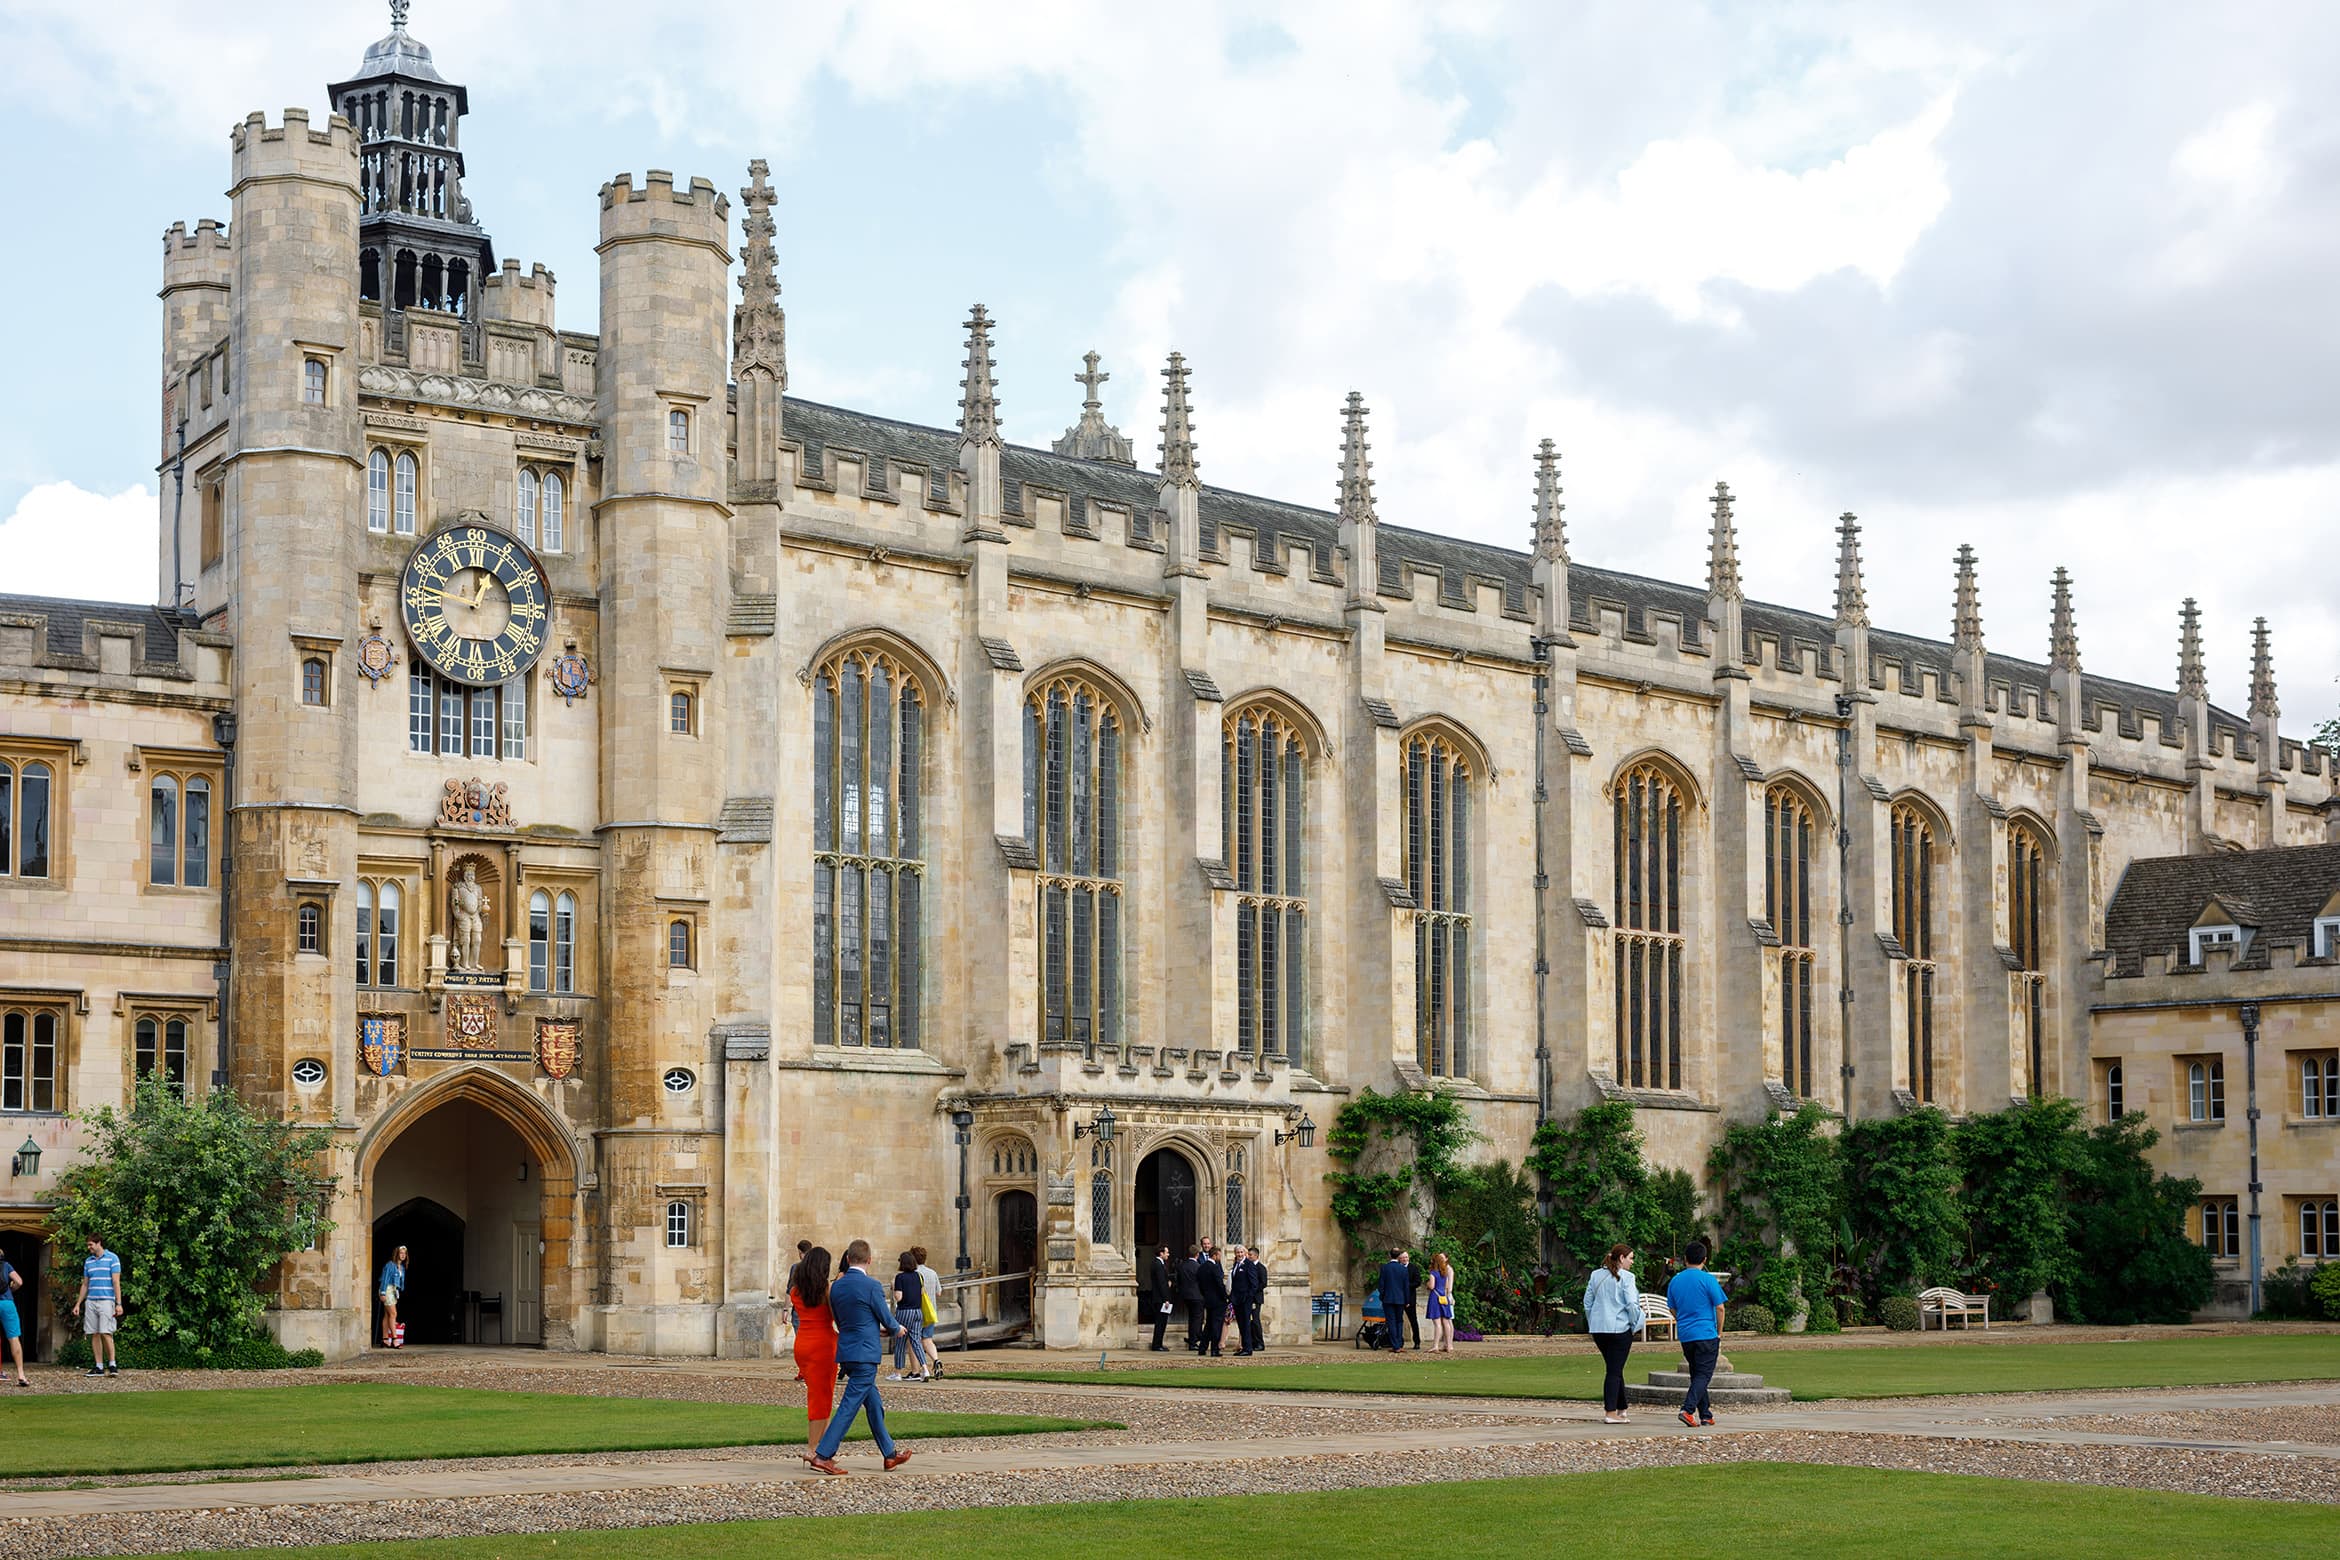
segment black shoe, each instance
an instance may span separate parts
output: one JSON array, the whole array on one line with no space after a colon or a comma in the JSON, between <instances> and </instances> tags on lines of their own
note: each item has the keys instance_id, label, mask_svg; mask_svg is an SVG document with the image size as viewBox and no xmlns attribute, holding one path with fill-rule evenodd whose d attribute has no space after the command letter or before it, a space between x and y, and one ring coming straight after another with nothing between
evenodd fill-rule
<instances>
[{"instance_id":1,"label":"black shoe","mask_svg":"<svg viewBox=\"0 0 2340 1560\"><path fill-rule=\"evenodd\" d=\"M1168 1352L1167 1347L1161 1344L1150 1345L1149 1352Z\"/></svg>"},{"instance_id":2,"label":"black shoe","mask_svg":"<svg viewBox=\"0 0 2340 1560\"><path fill-rule=\"evenodd\" d=\"M103 1377L106 1373L102 1367L94 1365L83 1374L87 1377Z\"/></svg>"},{"instance_id":3,"label":"black shoe","mask_svg":"<svg viewBox=\"0 0 2340 1560\"><path fill-rule=\"evenodd\" d=\"M1209 1350L1209 1357L1216 1358L1221 1358L1221 1350L1215 1349Z\"/></svg>"},{"instance_id":4,"label":"black shoe","mask_svg":"<svg viewBox=\"0 0 2340 1560\"><path fill-rule=\"evenodd\" d=\"M106 1373L110 1376L118 1376L120 1373L118 1363L108 1365Z\"/></svg>"}]
</instances>

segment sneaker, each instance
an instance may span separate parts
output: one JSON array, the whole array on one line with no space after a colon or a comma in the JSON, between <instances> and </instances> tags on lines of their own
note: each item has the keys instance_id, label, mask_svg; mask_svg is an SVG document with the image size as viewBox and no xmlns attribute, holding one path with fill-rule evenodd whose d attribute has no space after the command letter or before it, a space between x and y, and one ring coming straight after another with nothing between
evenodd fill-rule
<instances>
[{"instance_id":1,"label":"sneaker","mask_svg":"<svg viewBox=\"0 0 2340 1560\"><path fill-rule=\"evenodd\" d=\"M1714 1417L1710 1414L1701 1414L1699 1422L1702 1427L1712 1427L1715 1423Z\"/></svg>"},{"instance_id":2,"label":"sneaker","mask_svg":"<svg viewBox=\"0 0 2340 1560\"><path fill-rule=\"evenodd\" d=\"M1688 1410L1678 1411L1678 1418L1686 1427L1697 1428L1698 1422L1695 1416Z\"/></svg>"},{"instance_id":3,"label":"sneaker","mask_svg":"<svg viewBox=\"0 0 2340 1560\"><path fill-rule=\"evenodd\" d=\"M118 1363L108 1365L106 1373L110 1376L118 1376L120 1373Z\"/></svg>"},{"instance_id":4,"label":"sneaker","mask_svg":"<svg viewBox=\"0 0 2340 1560\"><path fill-rule=\"evenodd\" d=\"M96 1378L103 1377L106 1373L102 1367L94 1365L83 1374L87 1377Z\"/></svg>"},{"instance_id":5,"label":"sneaker","mask_svg":"<svg viewBox=\"0 0 2340 1560\"><path fill-rule=\"evenodd\" d=\"M944 1374L944 1366L938 1359L933 1365L930 1371L930 1379L940 1380Z\"/></svg>"},{"instance_id":6,"label":"sneaker","mask_svg":"<svg viewBox=\"0 0 2340 1560\"><path fill-rule=\"evenodd\" d=\"M902 1382L905 1378L901 1372L897 1371L888 1374L885 1378L888 1382L897 1383Z\"/></svg>"}]
</instances>

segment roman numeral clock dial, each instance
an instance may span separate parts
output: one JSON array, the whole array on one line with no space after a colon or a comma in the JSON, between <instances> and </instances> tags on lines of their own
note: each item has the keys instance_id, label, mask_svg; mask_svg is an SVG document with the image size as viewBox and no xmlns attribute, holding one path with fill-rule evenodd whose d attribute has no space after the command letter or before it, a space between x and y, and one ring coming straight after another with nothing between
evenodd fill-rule
<instances>
[{"instance_id":1,"label":"roman numeral clock dial","mask_svg":"<svg viewBox=\"0 0 2340 1560\"><path fill-rule=\"evenodd\" d=\"M471 687L501 683L530 669L541 655L547 630L549 597L543 571L531 553L516 540L479 526L460 526L440 531L422 542L409 559L402 577L400 610L417 655L439 675Z\"/></svg>"}]
</instances>

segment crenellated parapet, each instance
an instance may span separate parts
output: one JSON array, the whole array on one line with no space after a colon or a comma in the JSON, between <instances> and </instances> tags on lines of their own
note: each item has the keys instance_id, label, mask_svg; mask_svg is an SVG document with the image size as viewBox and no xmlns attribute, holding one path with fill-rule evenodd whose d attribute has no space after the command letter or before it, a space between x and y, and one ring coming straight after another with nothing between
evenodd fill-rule
<instances>
[{"instance_id":1,"label":"crenellated parapet","mask_svg":"<svg viewBox=\"0 0 2340 1560\"><path fill-rule=\"evenodd\" d=\"M641 186L634 185L631 174L620 174L600 188L602 247L635 239L653 239L705 244L720 252L726 265L730 262L730 201L709 180L695 176L678 189L673 172L655 169L645 172Z\"/></svg>"},{"instance_id":2,"label":"crenellated parapet","mask_svg":"<svg viewBox=\"0 0 2340 1560\"><path fill-rule=\"evenodd\" d=\"M323 131L311 129L310 113L304 108L287 108L280 124L270 126L264 113L256 110L231 131L232 164L231 197L246 183L254 180L296 178L346 185L355 193L358 183L358 139L350 122L338 114L330 115Z\"/></svg>"}]
</instances>

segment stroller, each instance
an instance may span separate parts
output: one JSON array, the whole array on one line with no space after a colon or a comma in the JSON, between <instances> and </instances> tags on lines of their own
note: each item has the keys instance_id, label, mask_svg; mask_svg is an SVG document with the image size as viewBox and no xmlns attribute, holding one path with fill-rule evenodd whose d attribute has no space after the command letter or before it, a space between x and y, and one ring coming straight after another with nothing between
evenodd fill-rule
<instances>
[{"instance_id":1,"label":"stroller","mask_svg":"<svg viewBox=\"0 0 2340 1560\"><path fill-rule=\"evenodd\" d=\"M1353 1347L1361 1349L1383 1350L1387 1348L1390 1341L1383 1305L1377 1293L1369 1292L1364 1298L1361 1310L1362 1319L1359 1328L1353 1336Z\"/></svg>"}]
</instances>

